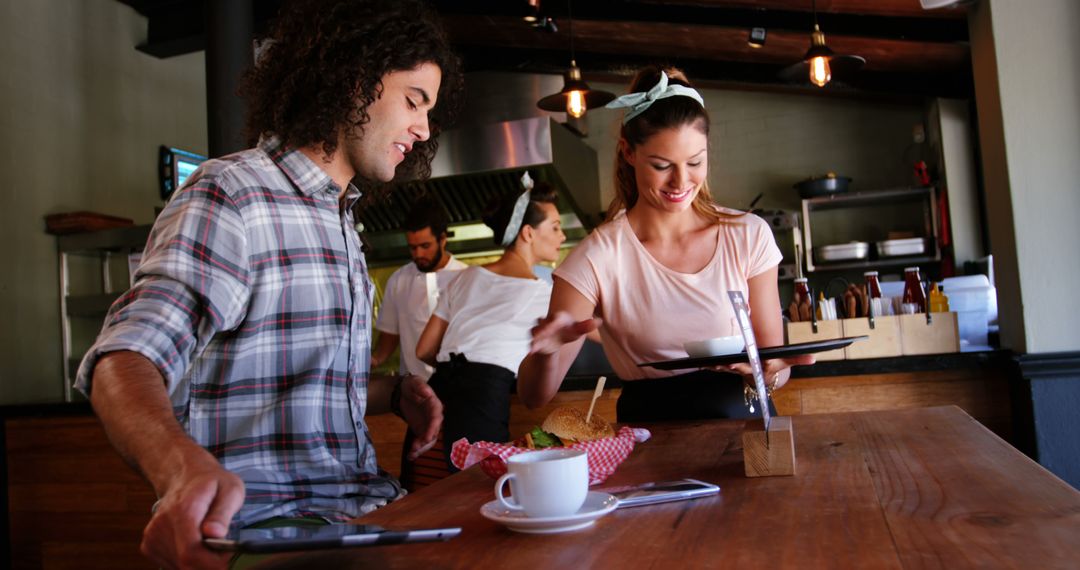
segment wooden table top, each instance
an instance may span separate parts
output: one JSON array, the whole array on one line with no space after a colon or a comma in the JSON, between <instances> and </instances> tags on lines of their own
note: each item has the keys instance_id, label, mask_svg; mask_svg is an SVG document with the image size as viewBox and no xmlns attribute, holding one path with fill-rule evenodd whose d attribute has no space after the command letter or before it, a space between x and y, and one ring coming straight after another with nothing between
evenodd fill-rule
<instances>
[{"instance_id":1,"label":"wooden table top","mask_svg":"<svg viewBox=\"0 0 1080 570\"><path fill-rule=\"evenodd\" d=\"M278 555L259 567L276 568L666 568L670 567L929 568L992 567L1059 568L1080 566L1080 493L1026 457L954 406L889 411L793 416L798 473L795 477L748 478L744 476L741 446L742 421L728 420L648 424L653 439L639 445L603 487L691 477L721 485L721 495L688 501L616 510L585 530L553 535L518 534L480 516L479 507L493 498L493 481L476 467L443 480L359 520L392 528L463 527L462 535L447 542L402 545Z\"/></svg>"}]
</instances>

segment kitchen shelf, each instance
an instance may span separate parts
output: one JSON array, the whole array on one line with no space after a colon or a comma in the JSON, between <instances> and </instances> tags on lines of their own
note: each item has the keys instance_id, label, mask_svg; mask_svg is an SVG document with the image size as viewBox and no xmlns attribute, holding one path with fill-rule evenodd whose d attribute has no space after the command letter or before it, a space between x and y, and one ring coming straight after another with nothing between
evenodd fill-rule
<instances>
[{"instance_id":1,"label":"kitchen shelf","mask_svg":"<svg viewBox=\"0 0 1080 570\"><path fill-rule=\"evenodd\" d=\"M842 262L817 263L814 267L813 271L828 271L859 270L857 269L869 270L880 268L902 266L912 266L927 263L935 263L941 260L939 256L908 256L904 257L893 257L874 260Z\"/></svg>"},{"instance_id":2,"label":"kitchen shelf","mask_svg":"<svg viewBox=\"0 0 1080 570\"><path fill-rule=\"evenodd\" d=\"M61 326L62 370L63 393L65 401L70 402L74 400L75 395L72 389L72 383L82 355L73 353L73 319L94 319L100 323L110 306L122 292L114 289L111 276L111 260L117 257L126 257L132 253L141 251L145 247L152 225L140 225L57 236L57 249L59 269L59 297ZM91 258L100 265L99 282L95 285L99 292L75 295L71 294L73 274L70 267L71 257ZM127 281L122 286L127 289Z\"/></svg>"},{"instance_id":3,"label":"kitchen shelf","mask_svg":"<svg viewBox=\"0 0 1080 570\"><path fill-rule=\"evenodd\" d=\"M935 193L935 187L919 187L915 188L904 188L885 190L868 191L830 195L802 200L805 214L808 206L812 210L821 210L841 208L846 208L894 202L923 200Z\"/></svg>"},{"instance_id":4,"label":"kitchen shelf","mask_svg":"<svg viewBox=\"0 0 1080 570\"><path fill-rule=\"evenodd\" d=\"M832 195L802 200L802 226L805 268L806 272L870 269L882 267L907 266L940 262L941 252L938 246L937 193L935 187L918 187L881 190ZM866 216L868 208L880 208L903 204L915 204L908 208L919 209L921 219L903 218L887 218L887 223L901 223L920 226L921 235L913 236L925 239L929 249L924 255L875 258L874 242L886 239L886 234L870 239L863 235L851 236L847 239L839 240L834 238L829 245L851 241L864 241L870 243L871 253L869 259L828 262L816 262L814 258L813 231L814 214L828 211L851 210L852 214Z\"/></svg>"}]
</instances>

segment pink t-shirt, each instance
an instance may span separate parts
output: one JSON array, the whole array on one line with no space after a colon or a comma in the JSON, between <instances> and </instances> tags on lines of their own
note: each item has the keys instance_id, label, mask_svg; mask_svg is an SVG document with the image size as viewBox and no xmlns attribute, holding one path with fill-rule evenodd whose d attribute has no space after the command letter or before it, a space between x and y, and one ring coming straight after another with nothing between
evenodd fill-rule
<instances>
[{"instance_id":1,"label":"pink t-shirt","mask_svg":"<svg viewBox=\"0 0 1080 570\"><path fill-rule=\"evenodd\" d=\"M748 280L778 264L782 258L770 228L763 219L750 214L729 218L719 226L718 243L713 257L706 267L694 274L679 273L664 266L654 259L634 234L623 212L610 222L600 226L576 247L554 273L596 305L596 315L604 319L600 331L606 356L620 378L626 380L672 376L686 371L664 371L648 367L637 367L639 363L685 358L684 342L739 334L727 291L738 290L748 296ZM724 213L735 214L739 212L721 208Z\"/></svg>"}]
</instances>

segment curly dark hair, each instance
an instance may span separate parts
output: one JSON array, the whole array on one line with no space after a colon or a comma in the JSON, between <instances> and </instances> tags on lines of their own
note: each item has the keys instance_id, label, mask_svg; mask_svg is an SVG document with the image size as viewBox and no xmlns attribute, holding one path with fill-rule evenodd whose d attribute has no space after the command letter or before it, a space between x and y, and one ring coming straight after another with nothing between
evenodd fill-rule
<instances>
[{"instance_id":1,"label":"curly dark hair","mask_svg":"<svg viewBox=\"0 0 1080 570\"><path fill-rule=\"evenodd\" d=\"M416 142L397 169L395 179L425 178L430 175L430 163L437 149L437 134L453 119L461 105L463 81L460 61L451 51L443 27L432 9L418 0L289 0L282 5L268 43L255 67L246 75L240 90L250 104L245 135L253 146L262 135L273 134L291 148L320 144L327 155L334 153L342 129L362 128L370 119L366 109L381 95L381 80L387 73L414 69L424 63L435 63L441 70L442 77L436 106L429 115L430 139Z\"/></svg>"}]
</instances>

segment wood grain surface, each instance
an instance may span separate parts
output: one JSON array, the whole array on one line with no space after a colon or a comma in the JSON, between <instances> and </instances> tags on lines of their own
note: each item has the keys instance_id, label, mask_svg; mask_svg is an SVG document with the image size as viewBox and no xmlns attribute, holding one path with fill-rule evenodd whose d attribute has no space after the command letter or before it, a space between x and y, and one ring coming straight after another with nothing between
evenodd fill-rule
<instances>
[{"instance_id":1,"label":"wood grain surface","mask_svg":"<svg viewBox=\"0 0 1080 570\"><path fill-rule=\"evenodd\" d=\"M5 423L11 556L11 568L78 568L89 569L154 568L139 552L138 546L155 497L152 488L122 460L109 443L97 419L92 416L8 419Z\"/></svg>"},{"instance_id":2,"label":"wood grain surface","mask_svg":"<svg viewBox=\"0 0 1080 570\"><path fill-rule=\"evenodd\" d=\"M394 528L461 526L463 535L448 542L283 555L267 559L265 568L595 568L746 567L853 568L1074 567L1080 556L1080 493L1011 447L955 406L886 411L811 415L792 417L799 473L793 477L745 478L741 445L743 422L728 420L648 425L654 438L640 445L604 486L693 477L719 484L723 491L716 497L615 511L585 530L555 535L526 535L512 532L478 514L480 506L493 498L493 480L474 468L441 481L359 520Z\"/></svg>"}]
</instances>

